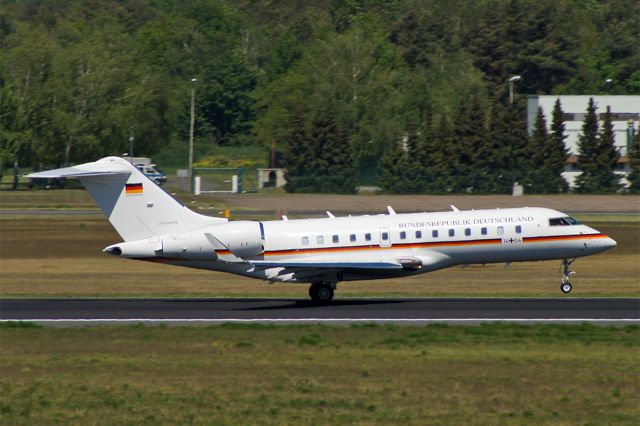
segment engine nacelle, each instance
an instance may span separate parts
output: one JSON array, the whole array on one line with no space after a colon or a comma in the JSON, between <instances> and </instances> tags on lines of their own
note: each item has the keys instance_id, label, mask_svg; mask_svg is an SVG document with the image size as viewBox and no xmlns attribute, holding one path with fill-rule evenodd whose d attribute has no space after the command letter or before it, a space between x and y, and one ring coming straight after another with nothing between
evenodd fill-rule
<instances>
[{"instance_id":1,"label":"engine nacelle","mask_svg":"<svg viewBox=\"0 0 640 426\"><path fill-rule=\"evenodd\" d=\"M207 232L209 232L230 249L233 253L242 258L254 256L262 254L264 250L262 233L260 227L260 222L248 221L234 221L208 228Z\"/></svg>"},{"instance_id":2,"label":"engine nacelle","mask_svg":"<svg viewBox=\"0 0 640 426\"><path fill-rule=\"evenodd\" d=\"M160 257L179 258L199 260L208 260L215 261L218 257L213 246L203 233L188 233L183 233L163 236L140 240L124 242L107 247L103 251L115 255L128 258L147 258Z\"/></svg>"},{"instance_id":3,"label":"engine nacelle","mask_svg":"<svg viewBox=\"0 0 640 426\"><path fill-rule=\"evenodd\" d=\"M162 247L162 255L165 257L173 257L200 260L208 260L215 261L218 257L212 244L206 237L204 233L189 232L187 233L174 234L161 237Z\"/></svg>"},{"instance_id":4,"label":"engine nacelle","mask_svg":"<svg viewBox=\"0 0 640 426\"><path fill-rule=\"evenodd\" d=\"M111 254L128 258L143 258L160 257L215 261L219 258L214 245L215 238L236 255L240 257L248 257L261 254L264 250L262 235L259 222L239 221L219 225L195 231L166 235L140 240L124 242L107 247L103 251ZM211 240L211 236L215 236L214 242Z\"/></svg>"},{"instance_id":5,"label":"engine nacelle","mask_svg":"<svg viewBox=\"0 0 640 426\"><path fill-rule=\"evenodd\" d=\"M157 257L161 252L162 246L160 238L151 238L149 239L137 240L133 241L123 242L106 247L103 251L112 255L130 258L142 258Z\"/></svg>"}]
</instances>

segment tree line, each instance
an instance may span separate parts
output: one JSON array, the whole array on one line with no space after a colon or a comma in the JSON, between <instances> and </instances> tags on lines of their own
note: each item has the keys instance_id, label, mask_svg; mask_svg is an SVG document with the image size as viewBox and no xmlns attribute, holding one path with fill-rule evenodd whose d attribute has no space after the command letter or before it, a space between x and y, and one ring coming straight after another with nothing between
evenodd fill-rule
<instances>
[{"instance_id":1,"label":"tree line","mask_svg":"<svg viewBox=\"0 0 640 426\"><path fill-rule=\"evenodd\" d=\"M534 186L540 180L522 170L540 162L528 156L522 110L523 94L631 94L640 92L640 53L637 48L639 3L622 0L579 2L572 0L481 0L469 3L444 0L311 0L303 2L273 2L265 0L67 0L4 0L0 13L0 165L32 167L72 164L129 151L129 138L134 135L136 155L153 156L161 165L186 167L191 81L196 78L196 158L214 153L219 146L251 146L267 152L273 140L283 152L295 151L291 136L303 120L311 138L337 130L339 136L323 143L338 151L348 144L340 164L355 183L376 184L406 175L406 191L506 191L508 180ZM303 168L316 176L328 173L318 144L307 155L316 159ZM508 79L517 74L523 77L515 86L515 104L508 104ZM388 148L413 154L404 168ZM448 170L438 156L453 155L455 173ZM312 176L295 190L311 190ZM415 148L425 144L438 148L435 153ZM430 164L425 172L408 163ZM508 150L494 156L497 147ZM562 190L556 184L545 191ZM424 184L424 173L433 178ZM506 139L518 142L507 147Z\"/></svg>"},{"instance_id":2,"label":"tree line","mask_svg":"<svg viewBox=\"0 0 640 426\"><path fill-rule=\"evenodd\" d=\"M401 137L390 142L380 161L381 174L379 184L382 190L389 193L429 193L434 194L457 193L511 193L514 184L521 184L526 193L562 193L570 190L563 176L569 154L564 142L566 138L562 106L558 98L551 114L550 132L542 108L538 108L533 131L529 135L521 103L501 105L499 110L486 111L472 98L460 106L452 128L444 118L436 123L429 109L422 120L409 123ZM354 154L345 136L345 132L326 111L321 111L307 123L301 113L296 114L288 140L285 161L287 172L287 190L291 192L308 192L353 193L356 187L355 171L352 166ZM622 189L619 175L614 172L620 156L616 148L610 108L604 113L601 128L594 100L590 98L578 144L577 165L582 172L576 179L575 191L581 193L600 193L615 192ZM636 135L636 141L629 149L628 155L632 171L628 177L630 193L638 193L640 189L639 168L640 141Z\"/></svg>"}]
</instances>

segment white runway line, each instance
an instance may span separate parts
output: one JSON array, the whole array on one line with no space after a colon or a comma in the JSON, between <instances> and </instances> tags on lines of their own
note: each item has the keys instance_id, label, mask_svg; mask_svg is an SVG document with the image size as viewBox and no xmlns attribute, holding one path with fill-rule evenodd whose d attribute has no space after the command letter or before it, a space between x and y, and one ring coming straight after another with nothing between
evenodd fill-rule
<instances>
[{"instance_id":1,"label":"white runway line","mask_svg":"<svg viewBox=\"0 0 640 426\"><path fill-rule=\"evenodd\" d=\"M0 322L25 322L52 323L69 322L73 323L128 322L144 322L161 323L166 322L221 323L236 322L241 323L288 322L288 323L321 322L412 322L526 322L530 323L537 322L543 323L548 322L630 322L628 323L640 322L640 318L625 318L621 319L611 318L511 318L424 318L420 319L412 318L305 318L270 318L258 319L254 318L248 319L237 318L217 319L195 319L191 318L179 319L165 319L161 318L157 319L147 318L115 319L88 319L0 319Z\"/></svg>"}]
</instances>

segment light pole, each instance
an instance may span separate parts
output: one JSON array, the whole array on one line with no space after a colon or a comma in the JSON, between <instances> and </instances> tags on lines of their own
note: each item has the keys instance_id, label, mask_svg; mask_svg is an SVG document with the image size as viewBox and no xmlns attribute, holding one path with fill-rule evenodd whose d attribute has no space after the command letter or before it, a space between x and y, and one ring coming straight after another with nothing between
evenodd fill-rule
<instances>
[{"instance_id":1,"label":"light pole","mask_svg":"<svg viewBox=\"0 0 640 426\"><path fill-rule=\"evenodd\" d=\"M193 168L193 152L194 136L195 114L195 84L198 80L192 77L191 82L191 103L190 126L189 153L189 170L190 192L193 193L194 191Z\"/></svg>"},{"instance_id":2,"label":"light pole","mask_svg":"<svg viewBox=\"0 0 640 426\"><path fill-rule=\"evenodd\" d=\"M523 78L519 75L514 75L516 76L512 76L509 80L509 104L513 104L514 95L513 91L513 87L514 83L519 81Z\"/></svg>"},{"instance_id":3,"label":"light pole","mask_svg":"<svg viewBox=\"0 0 640 426\"><path fill-rule=\"evenodd\" d=\"M134 155L134 134L133 132L134 126L130 126L130 133L129 142L130 146L129 153L129 157L133 157Z\"/></svg>"},{"instance_id":4,"label":"light pole","mask_svg":"<svg viewBox=\"0 0 640 426\"><path fill-rule=\"evenodd\" d=\"M608 95L614 79L608 78L606 79L605 79L603 84L606 96L607 95Z\"/></svg>"}]
</instances>

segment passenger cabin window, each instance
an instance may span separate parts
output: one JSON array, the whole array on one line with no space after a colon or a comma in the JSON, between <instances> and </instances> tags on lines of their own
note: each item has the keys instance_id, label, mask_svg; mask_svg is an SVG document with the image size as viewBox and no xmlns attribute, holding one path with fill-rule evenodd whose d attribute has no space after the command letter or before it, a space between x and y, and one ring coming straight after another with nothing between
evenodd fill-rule
<instances>
[{"instance_id":1,"label":"passenger cabin window","mask_svg":"<svg viewBox=\"0 0 640 426\"><path fill-rule=\"evenodd\" d=\"M471 230L470 228L466 228L465 231L465 236L470 236L471 234Z\"/></svg>"},{"instance_id":2,"label":"passenger cabin window","mask_svg":"<svg viewBox=\"0 0 640 426\"><path fill-rule=\"evenodd\" d=\"M417 239L421 239L422 237L422 231L418 230L415 233L415 238Z\"/></svg>"},{"instance_id":3,"label":"passenger cabin window","mask_svg":"<svg viewBox=\"0 0 640 426\"><path fill-rule=\"evenodd\" d=\"M438 230L432 230L432 237L434 238L438 238Z\"/></svg>"},{"instance_id":4,"label":"passenger cabin window","mask_svg":"<svg viewBox=\"0 0 640 426\"><path fill-rule=\"evenodd\" d=\"M351 234L350 237L350 241L352 242L356 242L356 236L355 234Z\"/></svg>"},{"instance_id":5,"label":"passenger cabin window","mask_svg":"<svg viewBox=\"0 0 640 426\"><path fill-rule=\"evenodd\" d=\"M320 236L317 236L317 244L324 244L324 238L321 234Z\"/></svg>"},{"instance_id":6,"label":"passenger cabin window","mask_svg":"<svg viewBox=\"0 0 640 426\"><path fill-rule=\"evenodd\" d=\"M401 231L400 234L400 239L406 239L406 233L405 231Z\"/></svg>"},{"instance_id":7,"label":"passenger cabin window","mask_svg":"<svg viewBox=\"0 0 640 426\"><path fill-rule=\"evenodd\" d=\"M561 218L550 218L549 221L549 225L552 226L566 226L577 225L581 224L579 221L573 218L569 217L563 217Z\"/></svg>"},{"instance_id":8,"label":"passenger cabin window","mask_svg":"<svg viewBox=\"0 0 640 426\"><path fill-rule=\"evenodd\" d=\"M503 235L504 233L504 227L500 226L498 227L497 228L497 234L499 235Z\"/></svg>"},{"instance_id":9,"label":"passenger cabin window","mask_svg":"<svg viewBox=\"0 0 640 426\"><path fill-rule=\"evenodd\" d=\"M487 235L488 231L486 227L482 227L481 230L481 235Z\"/></svg>"},{"instance_id":10,"label":"passenger cabin window","mask_svg":"<svg viewBox=\"0 0 640 426\"><path fill-rule=\"evenodd\" d=\"M309 238L307 236L303 236L305 237L302 237L302 244L304 245L308 245L309 243Z\"/></svg>"},{"instance_id":11,"label":"passenger cabin window","mask_svg":"<svg viewBox=\"0 0 640 426\"><path fill-rule=\"evenodd\" d=\"M388 232L382 232L381 235L382 240L384 241L388 241L389 237Z\"/></svg>"},{"instance_id":12,"label":"passenger cabin window","mask_svg":"<svg viewBox=\"0 0 640 426\"><path fill-rule=\"evenodd\" d=\"M371 241L372 238L370 233L365 233L365 241Z\"/></svg>"},{"instance_id":13,"label":"passenger cabin window","mask_svg":"<svg viewBox=\"0 0 640 426\"><path fill-rule=\"evenodd\" d=\"M449 237L454 237L455 235L455 230L453 229L449 229L448 233Z\"/></svg>"},{"instance_id":14,"label":"passenger cabin window","mask_svg":"<svg viewBox=\"0 0 640 426\"><path fill-rule=\"evenodd\" d=\"M339 243L339 236L337 235L333 235L332 238L333 243Z\"/></svg>"},{"instance_id":15,"label":"passenger cabin window","mask_svg":"<svg viewBox=\"0 0 640 426\"><path fill-rule=\"evenodd\" d=\"M521 225L516 225L515 230L515 232L519 234L522 233L522 229Z\"/></svg>"}]
</instances>

